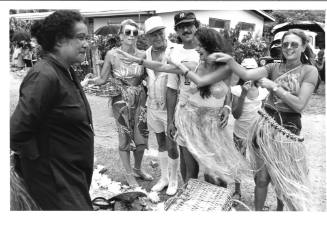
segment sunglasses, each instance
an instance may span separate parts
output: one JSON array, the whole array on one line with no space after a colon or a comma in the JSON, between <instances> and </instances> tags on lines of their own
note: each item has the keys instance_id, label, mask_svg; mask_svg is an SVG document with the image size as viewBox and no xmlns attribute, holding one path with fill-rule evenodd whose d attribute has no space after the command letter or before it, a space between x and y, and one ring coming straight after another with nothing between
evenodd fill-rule
<instances>
[{"instance_id":1,"label":"sunglasses","mask_svg":"<svg viewBox=\"0 0 327 231\"><path fill-rule=\"evenodd\" d=\"M293 42L289 43L290 42L284 42L283 44L282 42L282 47L283 49L287 49L289 46L293 49L295 49L299 47L299 44L297 42Z\"/></svg>"},{"instance_id":2,"label":"sunglasses","mask_svg":"<svg viewBox=\"0 0 327 231\"><path fill-rule=\"evenodd\" d=\"M124 32L125 35L128 36L133 36L131 35L135 36L138 36L138 30L134 30L126 29Z\"/></svg>"}]
</instances>

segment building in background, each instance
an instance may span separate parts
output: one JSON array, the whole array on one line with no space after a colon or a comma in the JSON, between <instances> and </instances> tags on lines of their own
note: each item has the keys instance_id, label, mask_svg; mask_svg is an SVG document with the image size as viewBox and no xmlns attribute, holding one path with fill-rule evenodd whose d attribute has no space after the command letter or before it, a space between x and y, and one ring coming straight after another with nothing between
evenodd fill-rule
<instances>
[{"instance_id":1,"label":"building in background","mask_svg":"<svg viewBox=\"0 0 327 231\"><path fill-rule=\"evenodd\" d=\"M94 33L102 27L110 25L117 26L125 19L130 18L139 23L140 27L143 28L144 21L148 18L154 15L158 15L162 17L163 21L166 26L166 32L168 36L171 33L175 33L174 28L174 15L178 12L184 10L194 12L198 20L203 24L218 30L229 29L233 28L238 24L241 26L240 39L250 31L254 37L262 37L264 24L266 22L272 22L276 20L264 11L258 10L204 10L182 9L175 9L174 11L147 9L149 10L110 10L98 11L80 10L81 14L86 18L87 23L90 33ZM50 12L41 12L39 13L20 13L11 15L18 19L29 20L36 20L41 19L52 13Z\"/></svg>"}]
</instances>

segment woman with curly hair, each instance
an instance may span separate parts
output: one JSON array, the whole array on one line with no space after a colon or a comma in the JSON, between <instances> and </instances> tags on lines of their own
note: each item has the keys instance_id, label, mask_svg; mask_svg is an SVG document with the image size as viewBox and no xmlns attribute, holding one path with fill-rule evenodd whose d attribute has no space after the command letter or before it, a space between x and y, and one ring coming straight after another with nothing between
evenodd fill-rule
<instances>
[{"instance_id":1,"label":"woman with curly hair","mask_svg":"<svg viewBox=\"0 0 327 231\"><path fill-rule=\"evenodd\" d=\"M16 169L24 181L28 192L42 210L93 210L89 192L93 171L94 145L94 137L91 112L90 107L82 88L70 65L83 61L86 49L88 45L86 38L88 34L87 27L80 13L69 10L59 10L46 17L42 22L33 25L33 35L42 47L44 55L30 70L22 82L20 89L19 101L10 121L10 146L17 158ZM21 201L13 201L17 204ZM20 209L13 205L14 209Z\"/></svg>"}]
</instances>

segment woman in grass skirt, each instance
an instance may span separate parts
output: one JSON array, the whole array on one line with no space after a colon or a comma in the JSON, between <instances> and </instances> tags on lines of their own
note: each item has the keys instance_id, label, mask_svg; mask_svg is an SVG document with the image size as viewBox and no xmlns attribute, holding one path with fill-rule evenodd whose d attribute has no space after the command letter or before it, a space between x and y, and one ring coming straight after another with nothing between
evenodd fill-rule
<instances>
[{"instance_id":1,"label":"woman in grass skirt","mask_svg":"<svg viewBox=\"0 0 327 231\"><path fill-rule=\"evenodd\" d=\"M317 83L318 77L317 69L312 64L313 53L308 44L308 39L302 30L296 29L292 29L285 33L282 38L282 50L283 62L279 63L273 63L255 69L247 70L237 63L230 55L222 53L216 53L211 56L218 62L224 62L239 76L244 80L258 80L260 85L268 89L270 94L259 119L253 126L249 134L248 140L250 149L252 154L252 162L255 166L256 171L255 178L255 210L263 210L267 194L268 184L272 182L278 197L277 210L283 210L283 204L286 204L289 210L311 210L311 195L309 185L308 172L305 154L305 150L302 138L298 136L301 130L301 113L307 105Z\"/></svg>"},{"instance_id":2,"label":"woman in grass skirt","mask_svg":"<svg viewBox=\"0 0 327 231\"><path fill-rule=\"evenodd\" d=\"M234 183L236 179L240 179L244 169L247 169L245 160L242 156L238 154L233 144L232 136L221 122L221 112L224 105L224 100L229 92L230 78L231 72L226 64L214 62L207 57L212 53L218 51L228 51L228 46L218 32L213 29L203 28L199 28L195 34L198 45L196 49L200 56L200 62L194 72L190 70L188 66L174 59L170 61L183 72L185 77L191 79L190 96L185 102L179 102L176 107L175 118L175 122L177 129L177 136L185 142L187 148L191 153L195 160L206 168L205 173L213 179L218 179L219 185L225 186L229 183Z\"/></svg>"}]
</instances>

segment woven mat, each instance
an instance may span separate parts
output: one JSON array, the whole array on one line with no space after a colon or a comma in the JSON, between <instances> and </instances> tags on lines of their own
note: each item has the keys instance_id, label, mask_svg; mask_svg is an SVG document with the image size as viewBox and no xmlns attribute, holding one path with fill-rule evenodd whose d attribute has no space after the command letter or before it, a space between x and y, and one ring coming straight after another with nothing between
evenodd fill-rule
<instances>
[{"instance_id":1,"label":"woven mat","mask_svg":"<svg viewBox=\"0 0 327 231\"><path fill-rule=\"evenodd\" d=\"M165 210L170 211L227 211L231 210L232 202L231 200L232 194L230 190L226 188L221 187L202 181L195 179L190 179L185 187L179 191L176 195L168 200L165 204Z\"/></svg>"}]
</instances>

